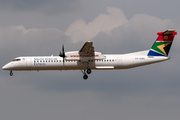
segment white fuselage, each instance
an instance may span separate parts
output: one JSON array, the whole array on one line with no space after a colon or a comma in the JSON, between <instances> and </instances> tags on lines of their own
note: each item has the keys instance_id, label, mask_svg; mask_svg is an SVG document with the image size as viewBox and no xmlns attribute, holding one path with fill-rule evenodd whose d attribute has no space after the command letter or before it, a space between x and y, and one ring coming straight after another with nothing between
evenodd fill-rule
<instances>
[{"instance_id":1,"label":"white fuselage","mask_svg":"<svg viewBox=\"0 0 180 120\"><path fill-rule=\"evenodd\" d=\"M125 54L105 54L105 59L99 60L89 60L85 62L83 62L79 60L64 60L64 62L63 63L63 58L58 56L42 56L20 57L16 58L16 61L12 61L5 65L2 69L5 70L15 70L19 71L26 70L83 70L87 69L87 65L88 65L90 69L99 69L104 70L109 69L107 70L114 69L124 69L136 67L150 64L167 60L170 58L168 57L162 57L158 56L158 57L147 56L148 50L146 51L142 51L133 53Z\"/></svg>"}]
</instances>

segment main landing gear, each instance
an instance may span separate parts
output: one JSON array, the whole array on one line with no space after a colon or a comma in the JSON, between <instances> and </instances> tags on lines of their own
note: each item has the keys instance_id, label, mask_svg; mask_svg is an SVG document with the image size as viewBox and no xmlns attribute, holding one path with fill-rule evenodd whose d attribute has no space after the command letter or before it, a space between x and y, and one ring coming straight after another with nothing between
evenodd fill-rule
<instances>
[{"instance_id":1,"label":"main landing gear","mask_svg":"<svg viewBox=\"0 0 180 120\"><path fill-rule=\"evenodd\" d=\"M83 71L83 70L81 70L84 75L83 77L85 80L88 79L88 75L86 75L91 73L91 69L89 68L89 69ZM86 73L88 73L86 74Z\"/></svg>"},{"instance_id":2,"label":"main landing gear","mask_svg":"<svg viewBox=\"0 0 180 120\"><path fill-rule=\"evenodd\" d=\"M10 76L13 76L13 73L11 69L10 74Z\"/></svg>"},{"instance_id":3,"label":"main landing gear","mask_svg":"<svg viewBox=\"0 0 180 120\"><path fill-rule=\"evenodd\" d=\"M90 68L88 69L87 70L87 74L91 74L91 72L92 72Z\"/></svg>"},{"instance_id":4,"label":"main landing gear","mask_svg":"<svg viewBox=\"0 0 180 120\"><path fill-rule=\"evenodd\" d=\"M81 70L84 75L83 77L86 80L88 78L88 75L87 74L91 74L92 71L91 71L91 69L89 68L89 63L87 62L87 66L86 63L83 63L84 65L88 69L83 71ZM86 73L87 73L87 74Z\"/></svg>"}]
</instances>

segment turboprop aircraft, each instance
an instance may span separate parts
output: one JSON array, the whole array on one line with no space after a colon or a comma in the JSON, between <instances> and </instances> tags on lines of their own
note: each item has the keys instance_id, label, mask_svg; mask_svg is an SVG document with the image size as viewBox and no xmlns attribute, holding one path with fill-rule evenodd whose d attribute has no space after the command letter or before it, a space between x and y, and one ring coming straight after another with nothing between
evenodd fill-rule
<instances>
[{"instance_id":1,"label":"turboprop aircraft","mask_svg":"<svg viewBox=\"0 0 180 120\"><path fill-rule=\"evenodd\" d=\"M153 45L150 50L148 50L136 52L124 54L103 54L99 52L95 52L93 45L93 42L87 41L84 45L79 51L76 51L64 52L64 44L62 47L62 53L61 50L59 56L28 56L18 57L13 60L2 67L3 70L9 70L10 72L10 76L14 76L12 71L25 71L38 70L36 71L43 70L81 70L84 75L83 76L84 80L85 79L89 78L87 74L91 74L92 70L108 70L121 69L125 69L137 67L150 64L159 62L164 61L169 59L168 54L172 44L174 38L177 33L175 30L165 30L167 31L157 33L158 37Z\"/></svg>"}]
</instances>

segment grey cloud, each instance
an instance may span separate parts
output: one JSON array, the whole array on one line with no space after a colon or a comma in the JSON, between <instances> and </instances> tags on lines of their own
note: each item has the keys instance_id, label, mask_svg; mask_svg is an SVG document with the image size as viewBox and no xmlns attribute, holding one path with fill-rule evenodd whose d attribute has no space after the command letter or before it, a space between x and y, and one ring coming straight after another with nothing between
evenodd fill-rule
<instances>
[{"instance_id":1,"label":"grey cloud","mask_svg":"<svg viewBox=\"0 0 180 120\"><path fill-rule=\"evenodd\" d=\"M171 9L167 9L169 6L168 1L164 1L158 0L146 1L138 0L140 1L135 1L119 0L121 1L113 0L106 0L102 2L102 1L98 0L84 1L78 0L74 1L70 0L63 1L59 0L47 1L48 0L43 1L39 0L35 1L25 1L19 0L11 1L13 0L5 1L1 0L0 3L0 17L1 15L0 22L0 26L5 27L11 25L22 25L26 27L27 28L49 28L51 27L60 29L64 31L66 30L68 26L78 19L83 19L87 24L99 15L99 13L103 13L106 14L106 8L109 7L113 7L120 8L124 13L127 19L131 19L134 14L138 14L143 13L158 17L162 19L167 18L172 18L176 19L180 17L178 15L176 12L179 8L179 0L174 0L170 2L175 6ZM19 3L23 4L22 8L17 5L15 5Z\"/></svg>"},{"instance_id":2,"label":"grey cloud","mask_svg":"<svg viewBox=\"0 0 180 120\"><path fill-rule=\"evenodd\" d=\"M49 53L51 49L51 53L53 51L52 48L59 48L61 47L62 43L64 43L68 42L67 38L63 35L63 32L57 29L50 28L48 29L27 29L22 26L10 26L12 27L1 28L1 49L9 51L11 51L15 49L17 49L19 50L23 48L24 50L20 52L20 51L17 53L24 54L24 52L29 53L31 56L32 52L34 54L38 53L37 54L42 50L44 51L45 50ZM55 45L54 43L56 40L56 44ZM56 45L56 47L54 46Z\"/></svg>"},{"instance_id":3,"label":"grey cloud","mask_svg":"<svg viewBox=\"0 0 180 120\"><path fill-rule=\"evenodd\" d=\"M2 0L0 1L0 5L2 8L0 9L5 8L3 9L11 8L11 7L15 9L16 10L31 10L36 9L42 5L48 3L48 0L29 0L31 1L27 0L5 0L7 1Z\"/></svg>"},{"instance_id":4,"label":"grey cloud","mask_svg":"<svg viewBox=\"0 0 180 120\"><path fill-rule=\"evenodd\" d=\"M5 1L1 0L0 3L1 9L9 10L7 9L13 9L17 11L40 11L44 13L52 14L56 14L63 11L63 12L68 11L75 10L76 6L74 4L79 1L67 0L50 0L52 1L44 0L29 0L31 1L27 0L9 0ZM78 8L78 4L76 4L77 6Z\"/></svg>"},{"instance_id":5,"label":"grey cloud","mask_svg":"<svg viewBox=\"0 0 180 120\"><path fill-rule=\"evenodd\" d=\"M122 86L112 79L107 81L109 81L105 87L107 87L103 94L97 91L95 92L92 91L94 85L99 86L99 89L102 89L101 85L102 86L106 80L100 79L101 83L93 79L90 81L84 81L78 82L77 78L71 80L65 79L62 81L59 77L59 88L64 87L62 88L68 87L70 90L72 86L77 86L81 87L85 85L84 87L91 85L91 90L67 91L66 92L60 91L40 91L31 87L24 84L17 84L17 80L21 77L17 76L14 78L8 79L5 77L1 80L1 102L0 101L1 109L1 118L8 119L20 120L26 118L27 120L34 119L40 119L46 120L51 118L56 119L62 118L66 120L67 119L85 119L89 120L93 118L94 119L106 120L111 119L135 119L133 120L145 119L149 120L154 119L166 120L170 119L177 119L179 116L178 112L179 110L179 99L178 95L169 94L166 88L162 89L162 87L153 91L151 90L155 88L151 88L147 91L143 89L138 92L129 91L124 94L122 94L125 90L124 88L128 85ZM130 82L122 76L126 72L123 72L119 81L127 81L126 85L127 84L132 85L125 89L137 89L138 79L133 75L128 77L132 77ZM123 87L121 90L116 91L116 95L114 92L108 92L110 87L111 89L115 86L109 86L108 87L109 83L116 83L118 88ZM62 84L64 80L75 83L71 85L67 84ZM39 82L38 78L33 84L37 83L38 84L42 83L42 87L44 83L42 79ZM49 85L54 82L53 77L49 81ZM33 80L32 75L27 78L32 78L27 81ZM22 75L23 79L28 77L26 75ZM50 72L53 76L56 74ZM156 76L152 77L152 81ZM44 81L48 80L44 77ZM140 81L147 81L147 79ZM138 84L142 86L144 84ZM47 73L42 73L44 75ZM4 78L7 80L5 82ZM136 84L134 85L132 81ZM153 87L152 85L148 87ZM7 90L3 92L2 90ZM143 78L137 77L141 79Z\"/></svg>"},{"instance_id":6,"label":"grey cloud","mask_svg":"<svg viewBox=\"0 0 180 120\"><path fill-rule=\"evenodd\" d=\"M93 39L98 33L103 32L108 33L110 34L113 29L118 27L124 23L128 22L125 16L121 10L117 8L112 7L108 7L107 10L108 14L101 14L92 21L87 24L86 24L84 20L80 19L81 20L77 20L70 25L67 29L65 33L66 35L71 37L72 41L75 43L79 41L88 41Z\"/></svg>"},{"instance_id":7,"label":"grey cloud","mask_svg":"<svg viewBox=\"0 0 180 120\"><path fill-rule=\"evenodd\" d=\"M136 51L140 50L149 49L157 37L156 32L160 29L165 30L170 22L170 20L161 20L161 19L143 14L135 15L135 16L125 24L121 25L120 27L113 30L111 35L106 34L102 32L98 36L93 39L96 50L105 53L123 53ZM8 57L13 60L13 57L27 55L52 55L50 54L58 55L62 44L65 44L65 51L74 50L79 50L85 42L79 42L75 44L70 40L66 37L62 31L57 29L27 29L22 26L14 26L1 29L1 40L6 39L6 41L1 41L1 50L10 51L9 54L13 54L12 58ZM59 77L59 75L53 77L54 82L47 82L52 78L47 76L44 78L49 78L46 83L45 81L41 81L39 84L35 82L37 79L33 78L35 80L33 83L32 81L28 84L34 83L39 87L43 89L56 90L73 90L90 89L92 86L87 86L82 88L77 86L71 89L69 87L65 88L63 86L66 86L72 82L70 86L74 84L75 81L68 82L61 85L58 85L63 81L59 81L59 79L67 79L68 75L74 72L66 73L62 72L60 76L66 76L64 77ZM74 74L76 79L82 79L82 75L80 71ZM113 87L114 85L113 83L109 88L114 88L113 91L117 91L118 87ZM113 78L109 77L108 80L107 77L103 78L97 78L101 79L106 79L108 81ZM70 75L69 79L74 79ZM120 71L115 71L116 74ZM109 76L115 72L113 71ZM125 84L119 83L123 86ZM99 87L93 86L97 89ZM109 42L113 40L115 42ZM103 88L104 91L107 88ZM97 77L98 74L94 75ZM110 85L112 83L107 83ZM156 25L159 24L159 27ZM96 73L100 72L95 71ZM58 86L61 86L59 89ZM173 48L177 48L177 46ZM3 56L6 54L2 54ZM102 74L102 72L99 73ZM122 88L124 87L119 87ZM142 87L137 87L140 88Z\"/></svg>"},{"instance_id":8,"label":"grey cloud","mask_svg":"<svg viewBox=\"0 0 180 120\"><path fill-rule=\"evenodd\" d=\"M145 14L136 14L127 22L116 28L112 30L110 35L103 33L98 34L93 40L95 45L96 43L99 47L97 48L99 52L100 51L99 48L106 53L123 53L134 52L143 50L150 49L150 48L156 39L157 38L157 34L155 34L159 31L163 31L167 29L174 29L178 31L179 27L172 27L171 25L173 22L169 19L162 20L156 17L147 15ZM176 39L178 39L178 36L176 36ZM104 43L104 45L101 44ZM115 49L110 49L113 48Z\"/></svg>"},{"instance_id":9,"label":"grey cloud","mask_svg":"<svg viewBox=\"0 0 180 120\"><path fill-rule=\"evenodd\" d=\"M75 120L84 119L90 120L95 119L101 120L118 119L122 119L127 120L131 119L136 120L144 119L149 120L155 119L162 120L167 120L172 119L176 120L180 117L179 114L179 87L180 83L179 78L179 48L179 35L176 36L170 53L171 59L164 62L132 69L125 70L103 71L99 71L93 70L87 81L83 80L81 71L30 71L14 71L14 77L9 77L9 71L1 71L0 74L1 78L0 83L0 107L1 105L0 115L3 120L7 120L11 119L16 120L29 120L36 119L40 120L59 119L67 120L71 119ZM76 43L72 43L71 39L64 34L63 30L55 27L42 28L34 27L26 28L25 25L15 25L13 26L9 25L4 27L0 27L0 45L1 67L15 57L25 55L52 55L50 54L58 55L62 44L65 44L65 51L75 50L79 50L85 42L80 41ZM111 35L101 32L93 39L95 49L103 53L123 53L136 51L140 50L149 49L157 37L156 32L172 27L178 31L180 31L179 24L179 20L173 20L171 19L165 20L145 14L136 14L126 23L112 30ZM71 21L67 26L77 19Z\"/></svg>"}]
</instances>

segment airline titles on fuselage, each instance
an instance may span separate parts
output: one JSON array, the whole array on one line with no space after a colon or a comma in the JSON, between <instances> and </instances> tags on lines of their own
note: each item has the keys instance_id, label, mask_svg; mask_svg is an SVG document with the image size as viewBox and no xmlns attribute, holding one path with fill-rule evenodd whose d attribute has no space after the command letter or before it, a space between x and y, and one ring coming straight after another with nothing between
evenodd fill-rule
<instances>
[{"instance_id":1,"label":"airline titles on fuselage","mask_svg":"<svg viewBox=\"0 0 180 120\"><path fill-rule=\"evenodd\" d=\"M83 57L81 58L88 57L99 57L99 55L72 55L69 57Z\"/></svg>"},{"instance_id":2,"label":"airline titles on fuselage","mask_svg":"<svg viewBox=\"0 0 180 120\"><path fill-rule=\"evenodd\" d=\"M58 59L56 58L34 58L34 66L40 65L41 66L47 65L46 64L46 62L54 62L52 61L57 62L58 62Z\"/></svg>"}]
</instances>

